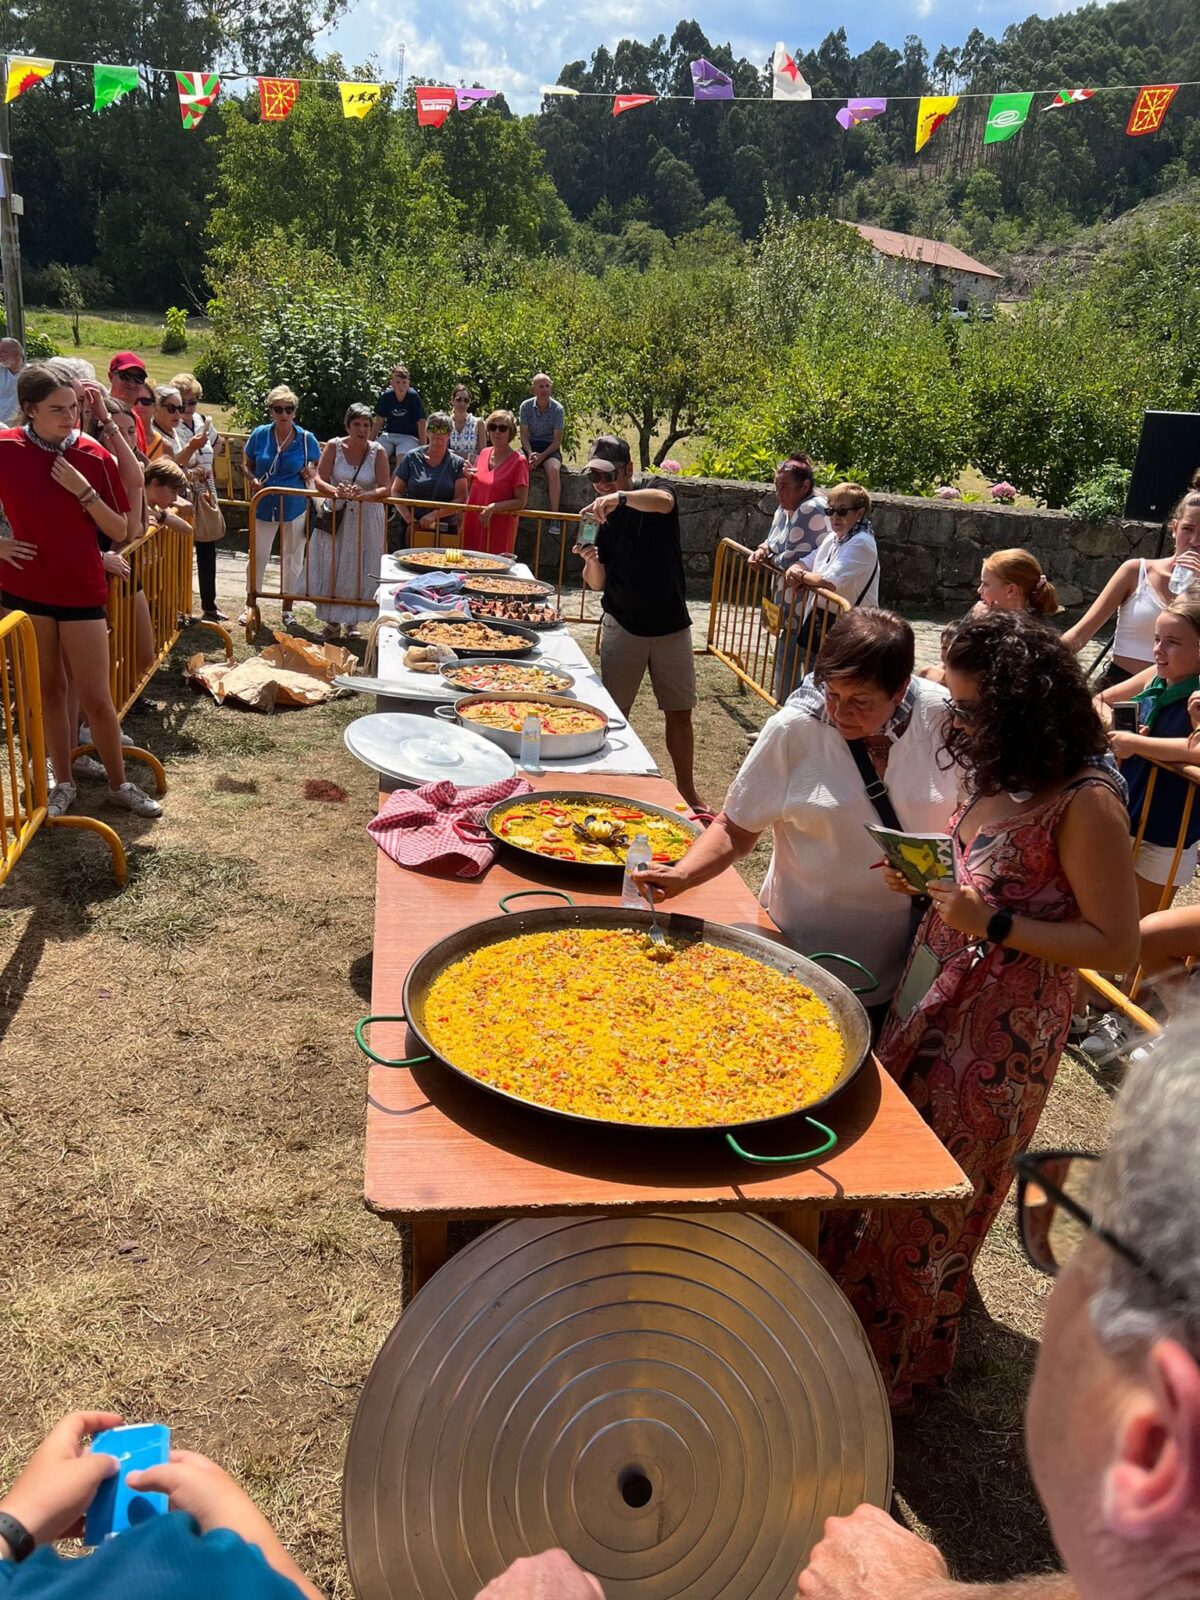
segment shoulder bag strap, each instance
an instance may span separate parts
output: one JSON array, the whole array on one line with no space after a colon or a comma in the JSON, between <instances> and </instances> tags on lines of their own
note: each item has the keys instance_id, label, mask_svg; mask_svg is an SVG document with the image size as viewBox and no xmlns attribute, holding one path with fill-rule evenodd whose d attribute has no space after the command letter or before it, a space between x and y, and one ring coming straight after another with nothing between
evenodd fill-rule
<instances>
[{"instance_id":1,"label":"shoulder bag strap","mask_svg":"<svg viewBox=\"0 0 1200 1600\"><path fill-rule=\"evenodd\" d=\"M898 817L885 784L878 775L861 740L848 740L847 745L864 784L866 795L884 826L899 833L905 831Z\"/></svg>"},{"instance_id":2,"label":"shoulder bag strap","mask_svg":"<svg viewBox=\"0 0 1200 1600\"><path fill-rule=\"evenodd\" d=\"M879 570L879 559L878 552L876 558L873 568L869 577L854 603L856 607L861 604L865 596L868 592Z\"/></svg>"}]
</instances>

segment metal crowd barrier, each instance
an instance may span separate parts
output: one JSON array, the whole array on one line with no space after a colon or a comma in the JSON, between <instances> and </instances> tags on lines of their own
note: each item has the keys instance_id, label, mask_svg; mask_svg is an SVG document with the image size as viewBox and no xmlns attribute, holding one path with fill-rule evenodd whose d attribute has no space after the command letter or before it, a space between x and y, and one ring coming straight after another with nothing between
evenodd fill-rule
<instances>
[{"instance_id":1,"label":"metal crowd barrier","mask_svg":"<svg viewBox=\"0 0 1200 1600\"><path fill-rule=\"evenodd\" d=\"M122 886L127 880L127 862L122 842L113 829L95 818L82 815L47 816L48 782L36 635L27 614L14 610L0 620L0 667L3 673L2 719L3 743L0 755L0 882L2 885L40 828L84 828L100 836L110 849L114 876Z\"/></svg>"},{"instance_id":2,"label":"metal crowd barrier","mask_svg":"<svg viewBox=\"0 0 1200 1600\"><path fill-rule=\"evenodd\" d=\"M214 451L213 465L213 476L219 503L226 506L245 506L247 502L244 472L244 452L249 433L227 432L218 432L216 436L217 446Z\"/></svg>"},{"instance_id":3,"label":"metal crowd barrier","mask_svg":"<svg viewBox=\"0 0 1200 1600\"><path fill-rule=\"evenodd\" d=\"M774 707L783 703L807 674L830 625L851 606L843 597L828 591L815 600L812 590L783 588L783 569L768 563L755 568L748 564L752 551L735 540L723 538L716 553L705 654L712 655L729 667L740 681Z\"/></svg>"},{"instance_id":4,"label":"metal crowd barrier","mask_svg":"<svg viewBox=\"0 0 1200 1600\"><path fill-rule=\"evenodd\" d=\"M369 622L377 609L376 593L387 543L387 510L402 506L411 508L418 518L438 510L446 519L482 509L458 503L389 496L383 500L333 500L333 527L328 531L316 526L317 504L329 498L314 489L267 488L257 490L248 507L249 551L247 575L245 636L252 643L261 623L260 601L278 602L286 611L303 602L319 608L347 607ZM292 519L262 519L263 529L269 528L270 550L262 554L258 506L263 500L281 496L304 503L303 513ZM463 548L462 532L413 528L406 530L407 548ZM519 518L536 523L535 544L530 569L540 577L542 523L557 521L565 526L580 523L579 514L526 511ZM568 538L562 537L557 566L556 603L561 611ZM269 587L267 568L271 553L279 556L278 581ZM377 507L384 513L374 531L365 526L365 514ZM586 590L581 595L579 620L585 620ZM257 576L261 560L263 578Z\"/></svg>"}]
</instances>

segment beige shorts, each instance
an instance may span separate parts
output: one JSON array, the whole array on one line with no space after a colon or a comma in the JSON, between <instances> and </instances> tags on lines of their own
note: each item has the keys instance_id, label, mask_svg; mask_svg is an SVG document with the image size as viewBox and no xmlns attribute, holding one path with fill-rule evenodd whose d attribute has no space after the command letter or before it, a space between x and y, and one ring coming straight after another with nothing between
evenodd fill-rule
<instances>
[{"instance_id":1,"label":"beige shorts","mask_svg":"<svg viewBox=\"0 0 1200 1600\"><path fill-rule=\"evenodd\" d=\"M1171 865L1174 858L1174 847L1156 845L1144 840L1139 848L1135 861L1135 870L1140 877L1151 883L1165 885L1171 874ZM1190 883L1195 874L1200 845L1194 843L1183 849L1172 882L1175 887L1182 887Z\"/></svg>"},{"instance_id":2,"label":"beige shorts","mask_svg":"<svg viewBox=\"0 0 1200 1600\"><path fill-rule=\"evenodd\" d=\"M663 712L692 710L697 702L695 667L690 628L663 636L642 636L628 632L610 614L604 613L600 641L601 678L605 687L622 710L627 711L632 704L648 668L657 704Z\"/></svg>"}]
</instances>

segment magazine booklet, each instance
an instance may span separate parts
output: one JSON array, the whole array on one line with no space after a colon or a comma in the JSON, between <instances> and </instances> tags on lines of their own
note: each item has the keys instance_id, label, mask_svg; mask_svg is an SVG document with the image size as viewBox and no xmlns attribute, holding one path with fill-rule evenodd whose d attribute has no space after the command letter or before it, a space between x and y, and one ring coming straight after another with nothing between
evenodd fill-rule
<instances>
[{"instance_id":1,"label":"magazine booklet","mask_svg":"<svg viewBox=\"0 0 1200 1600\"><path fill-rule=\"evenodd\" d=\"M948 835L901 832L878 825L866 824L866 830L878 843L888 863L901 873L913 888L923 894L931 881L946 880L955 881L953 842Z\"/></svg>"}]
</instances>

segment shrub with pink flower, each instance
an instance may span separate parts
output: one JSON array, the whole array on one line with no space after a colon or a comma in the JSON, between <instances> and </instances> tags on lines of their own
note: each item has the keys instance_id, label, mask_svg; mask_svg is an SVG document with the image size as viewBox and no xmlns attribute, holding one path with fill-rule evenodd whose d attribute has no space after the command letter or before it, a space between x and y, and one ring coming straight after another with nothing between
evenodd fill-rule
<instances>
[{"instance_id":1,"label":"shrub with pink flower","mask_svg":"<svg viewBox=\"0 0 1200 1600\"><path fill-rule=\"evenodd\" d=\"M682 472L682 464L674 458L667 458L659 464L659 471L667 473L678 474Z\"/></svg>"},{"instance_id":2,"label":"shrub with pink flower","mask_svg":"<svg viewBox=\"0 0 1200 1600\"><path fill-rule=\"evenodd\" d=\"M942 501L957 501L962 499L962 493L958 488L948 485L943 485L936 490L934 497Z\"/></svg>"},{"instance_id":3,"label":"shrub with pink flower","mask_svg":"<svg viewBox=\"0 0 1200 1600\"><path fill-rule=\"evenodd\" d=\"M1007 481L1001 481L991 486L990 493L993 501L1000 504L1014 504L1017 497L1017 489Z\"/></svg>"}]
</instances>

